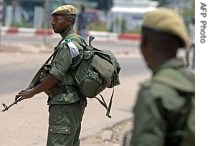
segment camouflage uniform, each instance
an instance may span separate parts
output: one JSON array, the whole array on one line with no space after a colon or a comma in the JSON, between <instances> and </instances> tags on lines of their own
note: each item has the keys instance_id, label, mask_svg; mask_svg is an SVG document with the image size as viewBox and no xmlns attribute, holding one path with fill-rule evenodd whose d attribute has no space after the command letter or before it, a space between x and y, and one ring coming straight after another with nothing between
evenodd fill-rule
<instances>
[{"instance_id":1,"label":"camouflage uniform","mask_svg":"<svg viewBox=\"0 0 210 146\"><path fill-rule=\"evenodd\" d=\"M54 10L51 14L52 18L51 24L53 29L55 33L59 33L63 39L59 43L55 48L54 52L47 60L39 70L31 82L28 88L19 92L16 96L16 100L21 100L31 98L35 95L39 93L44 92L48 95L49 113L49 126L48 133L47 146L79 146L80 144L79 138L81 127L81 123L86 104L86 98L80 92L74 84L72 72L74 71L82 58L82 53L80 53L83 48L81 45L83 41L80 36L77 36L73 30L73 28L76 18L77 10L74 6L70 5L63 5Z\"/></svg>"},{"instance_id":2,"label":"camouflage uniform","mask_svg":"<svg viewBox=\"0 0 210 146\"><path fill-rule=\"evenodd\" d=\"M183 116L181 112L182 107L189 101L184 97L187 96L180 93L194 93L194 75L188 76L188 72L184 73L184 62L180 59L172 59L155 70L152 79L142 84L142 88L138 94L138 98L134 110L134 115L135 115L133 136L131 142L133 146L174 146L182 140L176 137L170 137L170 133L172 135L173 132L180 130L179 128L184 126L182 121L186 117L180 118L180 116ZM160 78L158 77L162 76L166 83L162 83L155 78Z\"/></svg>"},{"instance_id":3,"label":"camouflage uniform","mask_svg":"<svg viewBox=\"0 0 210 146\"><path fill-rule=\"evenodd\" d=\"M72 61L74 54L71 49L79 48L78 52L82 48L73 41L67 39L73 35L77 35L72 31L70 31L68 36L61 41L55 49L59 49L51 62L52 67L49 73L61 81L59 85L51 91L46 91L49 96L48 105L49 103L49 124L48 135L47 146L79 146L79 138L81 127L81 122L84 111L86 104L86 98L81 95L77 89L73 85L73 79L71 73L72 72L71 67L73 64L77 64L80 58L76 59L76 61ZM68 41L62 41L66 39ZM71 48L71 46L74 47L75 48Z\"/></svg>"}]
</instances>

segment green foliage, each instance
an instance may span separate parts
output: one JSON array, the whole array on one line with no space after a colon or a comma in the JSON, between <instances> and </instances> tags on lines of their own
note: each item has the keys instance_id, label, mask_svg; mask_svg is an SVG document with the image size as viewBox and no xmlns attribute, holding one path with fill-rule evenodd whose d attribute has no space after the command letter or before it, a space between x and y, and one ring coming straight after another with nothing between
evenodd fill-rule
<instances>
[{"instance_id":1,"label":"green foliage","mask_svg":"<svg viewBox=\"0 0 210 146\"><path fill-rule=\"evenodd\" d=\"M135 29L125 31L125 33L131 33L136 34L140 34L140 27L136 27L138 28L133 28Z\"/></svg>"},{"instance_id":2,"label":"green foliage","mask_svg":"<svg viewBox=\"0 0 210 146\"><path fill-rule=\"evenodd\" d=\"M195 1L193 1L193 4L192 2L191 7L187 8L184 9L181 14L184 16L188 16L193 17L195 16Z\"/></svg>"},{"instance_id":3,"label":"green foliage","mask_svg":"<svg viewBox=\"0 0 210 146\"><path fill-rule=\"evenodd\" d=\"M19 27L32 28L34 26L30 23L24 22L26 23L20 23L16 21L13 21L11 25L13 27Z\"/></svg>"},{"instance_id":4,"label":"green foliage","mask_svg":"<svg viewBox=\"0 0 210 146\"><path fill-rule=\"evenodd\" d=\"M125 32L127 28L126 26L126 22L125 19L122 19L121 22L121 28L122 32Z\"/></svg>"},{"instance_id":5,"label":"green foliage","mask_svg":"<svg viewBox=\"0 0 210 146\"><path fill-rule=\"evenodd\" d=\"M87 29L88 30L101 31L108 31L105 23L101 22L94 22L96 23L92 23L88 24Z\"/></svg>"},{"instance_id":6,"label":"green foliage","mask_svg":"<svg viewBox=\"0 0 210 146\"><path fill-rule=\"evenodd\" d=\"M184 23L185 21L186 26L190 26L189 25L191 22L192 18L196 17L195 16L195 2L194 0L191 6L192 7L186 8L184 9L180 12L184 19Z\"/></svg>"}]
</instances>

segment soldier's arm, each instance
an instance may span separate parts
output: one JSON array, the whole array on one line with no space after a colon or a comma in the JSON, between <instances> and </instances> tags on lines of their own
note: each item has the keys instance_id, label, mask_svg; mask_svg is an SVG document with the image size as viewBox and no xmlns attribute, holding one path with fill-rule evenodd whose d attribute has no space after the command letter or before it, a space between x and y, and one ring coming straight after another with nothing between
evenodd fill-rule
<instances>
[{"instance_id":1,"label":"soldier's arm","mask_svg":"<svg viewBox=\"0 0 210 146\"><path fill-rule=\"evenodd\" d=\"M49 74L44 80L44 81L33 88L31 89L21 90L23 91L19 92L17 96L22 98L21 99L21 100L33 97L34 95L44 91L49 91L55 87L59 83L63 81L65 77L65 75L71 64L72 63L71 56L68 46L64 45L63 44L63 48L60 48L55 57L53 61L52 62L52 67L50 71L49 70Z\"/></svg>"},{"instance_id":2,"label":"soldier's arm","mask_svg":"<svg viewBox=\"0 0 210 146\"><path fill-rule=\"evenodd\" d=\"M30 98L34 96L34 95L42 92L48 90L48 91L55 87L60 81L54 77L50 74L49 74L43 82L35 87L31 89L21 90L23 91L19 92L17 96L22 98L21 99L21 100Z\"/></svg>"}]
</instances>

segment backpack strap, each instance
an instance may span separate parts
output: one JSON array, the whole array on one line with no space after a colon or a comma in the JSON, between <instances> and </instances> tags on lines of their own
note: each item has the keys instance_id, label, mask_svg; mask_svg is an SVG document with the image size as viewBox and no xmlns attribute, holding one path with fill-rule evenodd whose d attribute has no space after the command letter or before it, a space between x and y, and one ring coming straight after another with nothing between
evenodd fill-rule
<instances>
[{"instance_id":1,"label":"backpack strap","mask_svg":"<svg viewBox=\"0 0 210 146\"><path fill-rule=\"evenodd\" d=\"M114 86L113 89L112 94L110 98L109 104L108 107L102 95L100 94L99 94L101 98L100 100L98 97L95 97L101 104L102 105L106 108L107 111L106 116L110 118L111 118L110 114L112 103L114 92Z\"/></svg>"},{"instance_id":2,"label":"backpack strap","mask_svg":"<svg viewBox=\"0 0 210 146\"><path fill-rule=\"evenodd\" d=\"M54 51L50 56L41 67L35 75L29 85L28 88L33 88L40 83L40 77L42 73L45 68L45 67L49 62L52 58L53 57L55 56L59 49L58 47L63 41L63 39L62 39L55 48Z\"/></svg>"},{"instance_id":3,"label":"backpack strap","mask_svg":"<svg viewBox=\"0 0 210 146\"><path fill-rule=\"evenodd\" d=\"M45 67L56 53L57 53L58 49L57 47L55 50L45 62L38 71L33 78L31 82L32 83L30 83L28 88L33 88L40 83L40 77L42 73L45 68Z\"/></svg>"},{"instance_id":4,"label":"backpack strap","mask_svg":"<svg viewBox=\"0 0 210 146\"><path fill-rule=\"evenodd\" d=\"M76 34L72 34L68 35L66 39L64 40L68 42L72 41L78 45L82 46L83 47L88 46L82 37Z\"/></svg>"}]
</instances>

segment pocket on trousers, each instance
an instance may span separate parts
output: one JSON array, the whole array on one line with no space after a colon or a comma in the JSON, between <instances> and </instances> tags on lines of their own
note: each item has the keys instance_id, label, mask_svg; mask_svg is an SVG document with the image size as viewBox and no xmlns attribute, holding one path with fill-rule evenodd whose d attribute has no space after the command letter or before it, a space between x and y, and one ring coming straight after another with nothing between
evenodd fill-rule
<instances>
[{"instance_id":1,"label":"pocket on trousers","mask_svg":"<svg viewBox=\"0 0 210 146\"><path fill-rule=\"evenodd\" d=\"M63 127L71 125L70 124L70 122L67 116L66 117L66 113L64 109L63 111L64 105L52 105L50 106L49 117L49 126L59 126Z\"/></svg>"},{"instance_id":2,"label":"pocket on trousers","mask_svg":"<svg viewBox=\"0 0 210 146\"><path fill-rule=\"evenodd\" d=\"M66 126L62 126L53 125L49 126L49 131L48 129L49 133L54 134L70 134L71 132L71 131L70 127Z\"/></svg>"}]
</instances>

